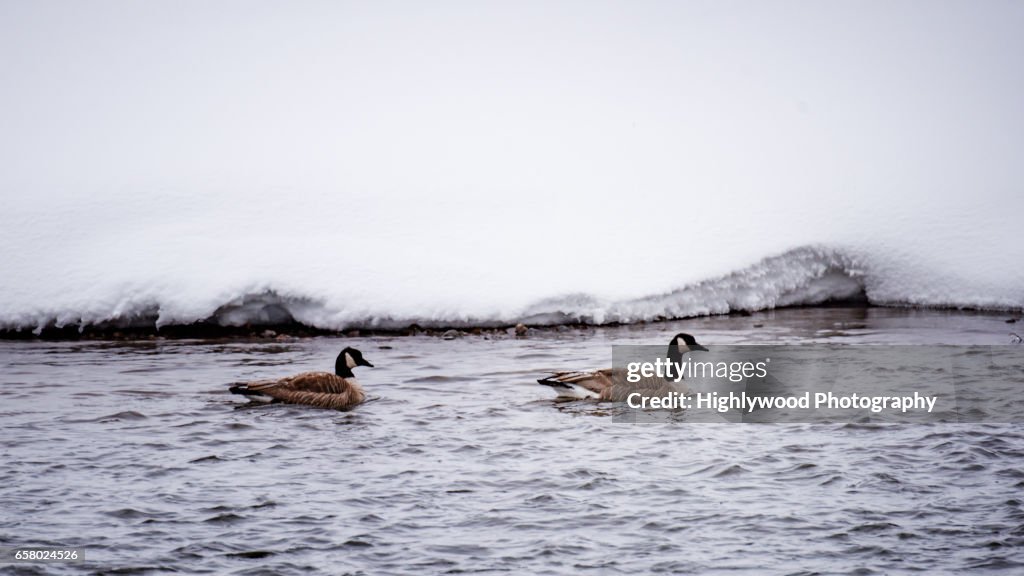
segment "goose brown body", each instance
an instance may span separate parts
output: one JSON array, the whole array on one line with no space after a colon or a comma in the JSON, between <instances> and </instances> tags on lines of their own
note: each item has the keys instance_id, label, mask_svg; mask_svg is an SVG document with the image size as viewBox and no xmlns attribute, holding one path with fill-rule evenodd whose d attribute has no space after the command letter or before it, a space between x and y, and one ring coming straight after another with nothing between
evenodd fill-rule
<instances>
[{"instance_id":1,"label":"goose brown body","mask_svg":"<svg viewBox=\"0 0 1024 576\"><path fill-rule=\"evenodd\" d=\"M577 372L558 372L537 381L540 384L552 387L560 397L582 399L589 398L604 401L625 402L630 394L638 392L643 396L664 396L670 392L689 393L688 387L681 383L673 383L659 377L642 377L636 382L628 382L625 370L619 368ZM673 337L669 344L668 351L669 358L679 361L685 353L696 350L703 351L708 350L701 345L689 334L681 333Z\"/></svg>"},{"instance_id":2,"label":"goose brown body","mask_svg":"<svg viewBox=\"0 0 1024 576\"><path fill-rule=\"evenodd\" d=\"M670 392L687 392L685 386L678 387L661 378L642 378L637 382L627 382L625 370L605 369L589 372L558 372L538 382L556 388L564 388L571 391L573 387L581 388L591 394L572 394L571 397L590 397L601 401L624 402L631 393L638 392L643 396L663 396Z\"/></svg>"},{"instance_id":3,"label":"goose brown body","mask_svg":"<svg viewBox=\"0 0 1024 576\"><path fill-rule=\"evenodd\" d=\"M335 365L335 373L323 372L306 372L279 379L254 381L231 386L229 390L233 393L285 403L308 405L314 407L338 410L348 410L364 402L366 394L355 378L351 370L357 366L374 366L364 359L359 351L347 346L338 356Z\"/></svg>"},{"instance_id":4,"label":"goose brown body","mask_svg":"<svg viewBox=\"0 0 1024 576\"><path fill-rule=\"evenodd\" d=\"M346 378L327 372L307 372L281 379L248 383L246 387L248 391L258 393L286 403L299 404L338 410L348 410L365 401L365 392L354 378Z\"/></svg>"}]
</instances>

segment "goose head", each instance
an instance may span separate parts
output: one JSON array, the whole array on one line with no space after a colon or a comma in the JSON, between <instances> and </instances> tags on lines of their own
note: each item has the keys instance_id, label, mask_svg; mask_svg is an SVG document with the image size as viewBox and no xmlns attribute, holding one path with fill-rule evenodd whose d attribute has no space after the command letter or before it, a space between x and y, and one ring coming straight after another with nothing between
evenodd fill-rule
<instances>
[{"instance_id":1,"label":"goose head","mask_svg":"<svg viewBox=\"0 0 1024 576\"><path fill-rule=\"evenodd\" d=\"M338 376L347 377L353 377L352 369L358 366L362 366L373 367L373 364L363 358L362 353L357 349L350 347L345 347L339 354L336 360L335 368L335 372Z\"/></svg>"},{"instance_id":2,"label":"goose head","mask_svg":"<svg viewBox=\"0 0 1024 576\"><path fill-rule=\"evenodd\" d=\"M682 361L682 356L686 353L692 351L708 351L707 348L697 343L695 339L692 335L685 333L679 333L673 337L669 344L668 351L668 356L673 362L678 363Z\"/></svg>"}]
</instances>

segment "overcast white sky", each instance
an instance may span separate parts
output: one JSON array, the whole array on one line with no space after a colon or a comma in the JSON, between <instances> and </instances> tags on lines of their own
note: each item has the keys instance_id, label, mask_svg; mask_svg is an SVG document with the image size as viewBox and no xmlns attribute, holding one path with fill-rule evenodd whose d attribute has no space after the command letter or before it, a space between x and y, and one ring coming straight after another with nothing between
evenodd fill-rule
<instances>
[{"instance_id":1,"label":"overcast white sky","mask_svg":"<svg viewBox=\"0 0 1024 576\"><path fill-rule=\"evenodd\" d=\"M478 193L497 190L611 194L669 188L717 192L799 188L813 195L853 191L870 194L881 183L911 194L998 192L1010 160L1021 155L1024 5L1019 2L151 2L5 2L0 3L4 129L0 144L5 163L4 193L20 188L76 195L87 189L149 190L219 186L248 193L276 186L363 193L426 191Z\"/></svg>"}]
</instances>

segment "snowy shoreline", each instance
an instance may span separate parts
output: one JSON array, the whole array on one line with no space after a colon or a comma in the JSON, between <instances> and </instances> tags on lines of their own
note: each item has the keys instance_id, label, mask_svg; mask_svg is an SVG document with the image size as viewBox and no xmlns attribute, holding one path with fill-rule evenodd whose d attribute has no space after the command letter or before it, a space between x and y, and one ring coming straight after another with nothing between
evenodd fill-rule
<instances>
[{"instance_id":1,"label":"snowy shoreline","mask_svg":"<svg viewBox=\"0 0 1024 576\"><path fill-rule=\"evenodd\" d=\"M241 325L222 325L213 317L195 322L157 326L155 315L144 322L139 319L131 325L108 323L56 326L51 323L40 330L0 327L0 340L38 340L61 341L89 340L102 341L216 339L270 341L287 341L300 338L325 337L362 337L377 336L400 337L424 336L451 339L469 336L508 338L582 330L632 328L697 320L711 321L734 318L749 318L755 328L772 324L776 313L835 310L841 313L861 309L883 310L894 314L941 313L1004 319L1009 328L1021 320L1022 309L995 309L941 306L876 305L861 298L823 302L815 305L793 305L757 311L735 310L728 312L630 322L608 322L604 323L572 322L542 324L521 322L477 325L412 322L403 326L383 326L355 325L340 329L321 328L295 321L271 323L249 323Z\"/></svg>"},{"instance_id":2,"label":"snowy shoreline","mask_svg":"<svg viewBox=\"0 0 1024 576\"><path fill-rule=\"evenodd\" d=\"M444 305L440 299L416 299L385 291L365 291L357 298L347 298L343 292L309 286L297 289L277 275L253 276L249 282L234 286L205 281L197 291L177 291L161 285L116 285L79 291L69 289L53 300L31 292L0 309L0 339L34 338L73 339L90 336L105 338L164 336L183 338L259 337L268 330L276 334L333 335L355 331L386 334L480 330L503 331L521 324L531 327L584 326L613 326L826 305L1017 312L1023 309L1018 288L1008 281L999 290L977 284L971 279L938 275L888 262L885 258L832 247L809 245L775 255L723 275L713 276L663 292L649 292L632 297L610 298L586 291L552 295L516 305L522 298L498 294L476 305L460 304ZM625 273L612 274L605 280L612 283Z\"/></svg>"}]
</instances>

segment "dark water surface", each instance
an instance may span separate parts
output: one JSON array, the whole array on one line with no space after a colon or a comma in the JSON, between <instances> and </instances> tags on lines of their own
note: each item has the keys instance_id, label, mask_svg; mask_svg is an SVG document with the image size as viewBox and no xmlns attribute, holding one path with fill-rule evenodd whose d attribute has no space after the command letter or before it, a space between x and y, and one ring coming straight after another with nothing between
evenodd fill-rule
<instances>
[{"instance_id":1,"label":"dark water surface","mask_svg":"<svg viewBox=\"0 0 1024 576\"><path fill-rule=\"evenodd\" d=\"M817 342L1007 344L1006 316L875 309L808 309L631 327L537 333L527 338L468 336L448 341L430 337L319 338L289 341L0 342L2 463L0 467L0 546L64 546L84 548L86 564L8 565L0 571L20 573L149 573L323 574L454 573L608 574L675 573L724 574L1024 573L1024 437L1018 425L698 424L614 425L604 405L582 402L556 404L535 379L549 370L607 366L612 343L662 343L679 330L691 331L705 344ZM357 346L376 367L357 374L373 400L348 414L288 405L236 410L245 401L226 392L227 383L332 368L335 355L345 345Z\"/></svg>"}]
</instances>

